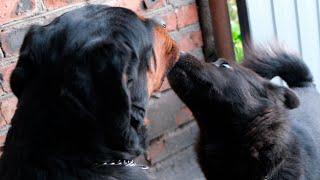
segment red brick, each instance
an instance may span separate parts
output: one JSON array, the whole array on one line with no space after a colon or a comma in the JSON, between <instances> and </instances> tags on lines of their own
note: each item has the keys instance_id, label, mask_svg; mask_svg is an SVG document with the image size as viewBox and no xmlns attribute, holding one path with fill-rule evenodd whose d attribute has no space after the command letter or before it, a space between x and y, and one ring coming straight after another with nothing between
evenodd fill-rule
<instances>
[{"instance_id":1,"label":"red brick","mask_svg":"<svg viewBox=\"0 0 320 180\"><path fill-rule=\"evenodd\" d=\"M148 136L147 138L148 140L153 139L162 135L163 133L168 132L173 130L177 127L175 118L177 113L179 112L184 105L181 101L175 94L173 91L166 91L162 93L160 98L156 100L152 100L152 101L148 107L147 112L147 116L150 121L149 126Z\"/></svg>"},{"instance_id":2,"label":"red brick","mask_svg":"<svg viewBox=\"0 0 320 180\"><path fill-rule=\"evenodd\" d=\"M175 7L180 7L180 6L188 4L193 3L196 1L194 0L168 0L168 3L174 6Z\"/></svg>"},{"instance_id":3,"label":"red brick","mask_svg":"<svg viewBox=\"0 0 320 180\"><path fill-rule=\"evenodd\" d=\"M147 160L151 162L151 163L156 162L154 161L163 154L164 154L166 150L165 145L165 143L163 139L161 138L151 143L147 152Z\"/></svg>"},{"instance_id":4,"label":"red brick","mask_svg":"<svg viewBox=\"0 0 320 180\"><path fill-rule=\"evenodd\" d=\"M200 168L195 150L193 146L191 146L184 149L182 149L176 154L165 159L150 169L152 174L155 178L153 179L166 180L203 180L205 179L203 174Z\"/></svg>"},{"instance_id":5,"label":"red brick","mask_svg":"<svg viewBox=\"0 0 320 180\"><path fill-rule=\"evenodd\" d=\"M168 12L168 13L160 17L166 22L166 27L167 31L173 31L177 29L177 17L175 13L173 12Z\"/></svg>"},{"instance_id":6,"label":"red brick","mask_svg":"<svg viewBox=\"0 0 320 180\"><path fill-rule=\"evenodd\" d=\"M182 51L186 51L187 52L197 48L202 47L203 44L201 31L193 31L181 36L177 41L179 46Z\"/></svg>"},{"instance_id":7,"label":"red brick","mask_svg":"<svg viewBox=\"0 0 320 180\"><path fill-rule=\"evenodd\" d=\"M0 90L0 94L0 95L6 93L11 92L9 82L10 76L15 66L15 64L12 64L4 68L2 68L1 67L0 72L3 76L3 84L2 82L3 87L6 92L1 92L3 90Z\"/></svg>"},{"instance_id":8,"label":"red brick","mask_svg":"<svg viewBox=\"0 0 320 180\"><path fill-rule=\"evenodd\" d=\"M165 0L143 0L145 5L146 5L147 9L147 10L151 10L160 8L164 6L165 4Z\"/></svg>"},{"instance_id":9,"label":"red brick","mask_svg":"<svg viewBox=\"0 0 320 180\"><path fill-rule=\"evenodd\" d=\"M85 2L87 0L44 0L44 4L46 8L51 9L53 9L65 6L72 4L81 2Z\"/></svg>"},{"instance_id":10,"label":"red brick","mask_svg":"<svg viewBox=\"0 0 320 180\"><path fill-rule=\"evenodd\" d=\"M192 113L187 107L183 107L180 112L177 113L176 118L176 124L179 126L188 122L194 119Z\"/></svg>"},{"instance_id":11,"label":"red brick","mask_svg":"<svg viewBox=\"0 0 320 180\"><path fill-rule=\"evenodd\" d=\"M7 58L8 57L16 55L17 55L23 41L25 35L28 29L29 28L23 28L19 29L14 29L10 31L5 31L0 33L0 38L2 49L5 53Z\"/></svg>"},{"instance_id":12,"label":"red brick","mask_svg":"<svg viewBox=\"0 0 320 180\"><path fill-rule=\"evenodd\" d=\"M199 60L204 62L205 60L204 52L202 48L196 48L198 49L194 49L191 51L188 52L190 53L194 56Z\"/></svg>"},{"instance_id":13,"label":"red brick","mask_svg":"<svg viewBox=\"0 0 320 180\"><path fill-rule=\"evenodd\" d=\"M30 12L35 9L35 0L1 0L0 5L0 24L3 24L15 19L19 18L19 16L23 17L23 16L28 14Z\"/></svg>"},{"instance_id":14,"label":"red brick","mask_svg":"<svg viewBox=\"0 0 320 180\"><path fill-rule=\"evenodd\" d=\"M15 10L17 6L18 2L18 0L2 0L0 4L0 24L1 24L5 23L9 21L13 18L17 17L15 13Z\"/></svg>"},{"instance_id":15,"label":"red brick","mask_svg":"<svg viewBox=\"0 0 320 180\"><path fill-rule=\"evenodd\" d=\"M180 7L182 8L176 9L176 13L178 18L177 22L178 24L178 28L182 28L189 25L193 24L199 21L197 7L195 3L188 5Z\"/></svg>"},{"instance_id":16,"label":"red brick","mask_svg":"<svg viewBox=\"0 0 320 180\"><path fill-rule=\"evenodd\" d=\"M167 78L166 77L160 89L160 92L165 91L171 88Z\"/></svg>"},{"instance_id":17,"label":"red brick","mask_svg":"<svg viewBox=\"0 0 320 180\"><path fill-rule=\"evenodd\" d=\"M15 97L11 97L0 101L0 123L2 126L11 122L11 120L16 109L17 99Z\"/></svg>"},{"instance_id":18,"label":"red brick","mask_svg":"<svg viewBox=\"0 0 320 180\"><path fill-rule=\"evenodd\" d=\"M1 128L8 124L10 123L4 120L1 120L1 116L2 116L0 113L0 131L1 132ZM1 105L1 100L0 103ZM1 133L0 134L1 137ZM4 118L3 117L3 119L4 119ZM0 144L0 146L1 146L1 145Z\"/></svg>"},{"instance_id":19,"label":"red brick","mask_svg":"<svg viewBox=\"0 0 320 180\"><path fill-rule=\"evenodd\" d=\"M143 4L142 0L116 0L111 1L108 1L105 3L104 4L117 7L124 7L130 9L134 11L141 11L143 6ZM87 0L44 0L45 7L48 9L54 9L69 5L82 2L87 2Z\"/></svg>"},{"instance_id":20,"label":"red brick","mask_svg":"<svg viewBox=\"0 0 320 180\"><path fill-rule=\"evenodd\" d=\"M1 153L2 149L1 147L3 147L6 137L6 135L0 135L0 151ZM0 154L0 155L1 155L2 154Z\"/></svg>"},{"instance_id":21,"label":"red brick","mask_svg":"<svg viewBox=\"0 0 320 180\"><path fill-rule=\"evenodd\" d=\"M143 6L143 4L142 0L118 0L117 2L113 4L113 3L109 5L116 6L127 8L137 12L137 11L141 11Z\"/></svg>"},{"instance_id":22,"label":"red brick","mask_svg":"<svg viewBox=\"0 0 320 180\"><path fill-rule=\"evenodd\" d=\"M197 125L196 122L191 122L186 125L171 132L158 139L154 140L151 144L148 151L147 152L147 159L152 165L161 161L165 159L169 156L178 152L188 147L192 146L193 143L195 143L198 136L199 130Z\"/></svg>"}]
</instances>

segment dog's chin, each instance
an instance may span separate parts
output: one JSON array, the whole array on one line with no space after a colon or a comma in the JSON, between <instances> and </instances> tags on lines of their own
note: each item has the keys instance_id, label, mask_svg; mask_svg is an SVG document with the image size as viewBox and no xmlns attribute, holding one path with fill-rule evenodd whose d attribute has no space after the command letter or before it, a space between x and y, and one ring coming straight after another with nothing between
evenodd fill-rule
<instances>
[{"instance_id":1,"label":"dog's chin","mask_svg":"<svg viewBox=\"0 0 320 180\"><path fill-rule=\"evenodd\" d=\"M168 74L168 79L171 86L174 90L174 91L184 93L188 91L192 88L196 76L194 73L194 68L198 69L202 67L201 62L191 55L186 53L180 53L180 57L178 61L171 70Z\"/></svg>"}]
</instances>

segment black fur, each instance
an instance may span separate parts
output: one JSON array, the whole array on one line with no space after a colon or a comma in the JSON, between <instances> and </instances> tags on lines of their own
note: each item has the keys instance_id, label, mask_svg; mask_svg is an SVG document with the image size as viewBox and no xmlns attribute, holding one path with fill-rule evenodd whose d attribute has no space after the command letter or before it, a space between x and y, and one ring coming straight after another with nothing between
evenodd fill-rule
<instances>
[{"instance_id":1,"label":"black fur","mask_svg":"<svg viewBox=\"0 0 320 180\"><path fill-rule=\"evenodd\" d=\"M271 79L276 76L280 76L281 78L285 80L289 87L302 87L312 85L313 79L309 69L305 66L307 65L301 61L300 57L292 53L286 52L283 48L276 44L275 46L266 50L257 47L253 50L248 52L246 55L246 59L243 64L246 67L253 70L261 76L266 78ZM295 74L294 76L291 74Z\"/></svg>"},{"instance_id":2,"label":"black fur","mask_svg":"<svg viewBox=\"0 0 320 180\"><path fill-rule=\"evenodd\" d=\"M109 166L97 168L93 165L102 161L122 159L131 159L144 152L145 148L145 127L143 123L145 109L148 103L147 72L152 57L154 40L153 33L154 27L161 27L153 21L148 19L141 19L133 12L124 8L109 7L100 5L91 5L67 13L57 18L47 26L32 26L26 35L20 53L20 57L11 77L11 87L14 93L18 98L18 106L12 121L12 126L7 136L3 154L0 161L0 180L17 180L26 179L30 180L45 179L65 180L80 179L90 180L97 179L149 179L145 171L138 167L119 167Z\"/></svg>"},{"instance_id":3,"label":"black fur","mask_svg":"<svg viewBox=\"0 0 320 180\"><path fill-rule=\"evenodd\" d=\"M267 180L320 180L320 115L318 109L320 105L320 96L312 83L312 76L306 66L299 58L284 51L267 51L260 50L252 53L242 66L222 58L213 63L207 63L201 62L191 55L181 55L178 62L169 74L169 81L173 89L192 111L200 127L200 135L197 151L201 168L208 179ZM279 75L292 87L289 88L278 86L263 78L257 74L270 78Z\"/></svg>"}]
</instances>

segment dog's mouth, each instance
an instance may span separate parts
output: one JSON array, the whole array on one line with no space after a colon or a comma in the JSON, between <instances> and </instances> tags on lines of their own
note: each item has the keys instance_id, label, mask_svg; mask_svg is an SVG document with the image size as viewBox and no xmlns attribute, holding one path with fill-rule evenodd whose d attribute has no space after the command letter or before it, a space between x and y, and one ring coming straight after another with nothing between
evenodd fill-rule
<instances>
[{"instance_id":1,"label":"dog's mouth","mask_svg":"<svg viewBox=\"0 0 320 180\"><path fill-rule=\"evenodd\" d=\"M192 65L188 64L188 54L182 53L180 53L180 57L173 67L170 70L168 74L169 82L171 78L172 83L174 83L188 78L187 72L186 71L191 68L190 66Z\"/></svg>"},{"instance_id":2,"label":"dog's mouth","mask_svg":"<svg viewBox=\"0 0 320 180\"><path fill-rule=\"evenodd\" d=\"M192 97L193 92L195 87L196 87L197 82L195 82L195 80L193 76L193 72L189 69L192 69L192 66L186 62L182 60L179 60L176 64L171 70L168 74L168 77L169 83L171 87L175 92L182 100L186 101Z\"/></svg>"},{"instance_id":3,"label":"dog's mouth","mask_svg":"<svg viewBox=\"0 0 320 180\"><path fill-rule=\"evenodd\" d=\"M201 72L203 67L202 66L201 62L198 60L193 56L189 54L183 53L181 53L180 56L179 60L171 70L168 75L168 79L171 86L175 91L180 91L184 94L189 91L193 88L198 84L203 82L203 80L200 72Z\"/></svg>"},{"instance_id":4,"label":"dog's mouth","mask_svg":"<svg viewBox=\"0 0 320 180\"><path fill-rule=\"evenodd\" d=\"M188 80L188 75L186 71L182 68L177 65L175 67L174 65L174 69L173 67L168 74L169 81L172 81L173 84L179 82L177 81L181 81Z\"/></svg>"}]
</instances>

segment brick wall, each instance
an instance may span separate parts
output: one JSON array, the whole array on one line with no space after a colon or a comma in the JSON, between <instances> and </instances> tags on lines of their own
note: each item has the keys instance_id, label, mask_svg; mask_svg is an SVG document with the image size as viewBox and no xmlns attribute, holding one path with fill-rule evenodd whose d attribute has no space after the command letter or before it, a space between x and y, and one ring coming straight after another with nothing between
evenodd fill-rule
<instances>
[{"instance_id":1,"label":"brick wall","mask_svg":"<svg viewBox=\"0 0 320 180\"><path fill-rule=\"evenodd\" d=\"M197 6L194 0L1 0L0 5L0 73L3 74L3 90L0 88L0 146L2 146L5 139L5 135L10 125L10 120L14 112L17 100L11 92L9 87L8 80L17 60L18 52L24 36L28 28L32 24L45 24L63 13L82 6L86 4L104 4L129 8L147 17L160 16L167 22L167 28L172 36L178 43L181 49L192 53L203 60L202 41L202 36L200 28ZM201 179L202 175L196 162L193 148L193 144L196 140L198 129L194 121L190 112L181 102L170 89L166 80L162 88L162 92L153 97L151 101L147 116L150 121L150 126L149 137L150 145L146 154L137 159L151 166L151 170L157 179Z\"/></svg>"}]
</instances>

